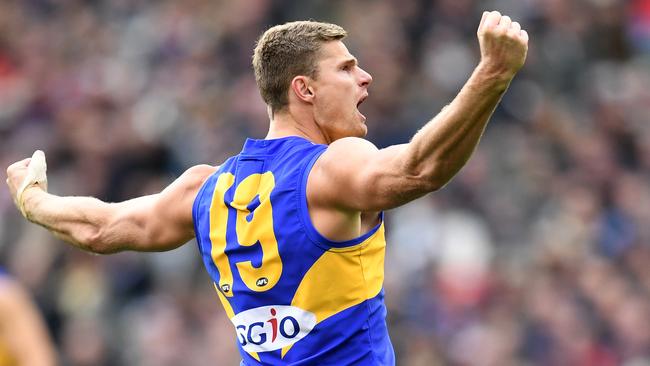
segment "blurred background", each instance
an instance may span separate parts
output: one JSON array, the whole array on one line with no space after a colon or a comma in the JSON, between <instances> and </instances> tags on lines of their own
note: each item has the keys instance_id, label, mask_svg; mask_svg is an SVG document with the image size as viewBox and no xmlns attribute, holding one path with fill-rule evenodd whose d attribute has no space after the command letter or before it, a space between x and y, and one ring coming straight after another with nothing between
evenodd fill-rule
<instances>
[{"instance_id":1,"label":"blurred background","mask_svg":"<svg viewBox=\"0 0 650 366\"><path fill-rule=\"evenodd\" d=\"M528 61L498 108L476 153L461 173L444 189L387 214L388 243L385 284L391 334L400 366L456 365L650 365L650 0L579 0L438 0L333 1L317 0L168 0L1 0L0 5L0 165L4 167L40 148L48 154L50 191L63 195L92 195L112 202L159 191L192 164L217 164L239 151L246 136L264 138L269 122L249 65L255 40L269 26L291 20L312 19L338 23L348 30L347 45L374 78L369 98L360 109L369 119L369 139L379 146L402 143L454 97L479 60L475 32L483 10L498 9L524 24L531 37ZM234 334L192 243L170 253L94 256L69 247L21 218L4 187L0 191L0 264L30 289L47 320L64 365L238 365Z\"/></svg>"}]
</instances>

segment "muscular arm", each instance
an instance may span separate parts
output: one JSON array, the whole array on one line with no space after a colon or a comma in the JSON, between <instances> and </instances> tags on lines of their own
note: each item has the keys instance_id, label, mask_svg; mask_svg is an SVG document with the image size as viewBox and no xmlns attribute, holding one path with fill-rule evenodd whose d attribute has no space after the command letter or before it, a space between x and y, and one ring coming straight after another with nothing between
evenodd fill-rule
<instances>
[{"instance_id":1,"label":"muscular arm","mask_svg":"<svg viewBox=\"0 0 650 366\"><path fill-rule=\"evenodd\" d=\"M118 203L107 203L91 197L62 197L50 194L36 186L28 189L23 195L25 214L29 220L44 227L60 238L82 249L96 253L106 254L125 250L142 251L164 251L176 248L194 237L193 229L192 210L193 201L202 183L216 168L205 165L199 165L189 169L160 193L141 197Z\"/></svg>"},{"instance_id":2,"label":"muscular arm","mask_svg":"<svg viewBox=\"0 0 650 366\"><path fill-rule=\"evenodd\" d=\"M417 133L408 144L396 145L378 151L371 143L361 139L348 138L335 141L317 162L310 176L308 191L312 207L334 207L339 209L360 212L372 212L396 207L442 187L464 166L476 147L491 115L518 69L522 66L526 56L528 36L519 26L497 12L484 14L478 33L482 55L481 61L455 99Z\"/></svg>"},{"instance_id":3,"label":"muscular arm","mask_svg":"<svg viewBox=\"0 0 650 366\"><path fill-rule=\"evenodd\" d=\"M44 324L43 320L26 292L14 282L6 278L0 277L0 343L6 344L19 365L41 365L46 366L55 365L56 359L51 340Z\"/></svg>"}]
</instances>

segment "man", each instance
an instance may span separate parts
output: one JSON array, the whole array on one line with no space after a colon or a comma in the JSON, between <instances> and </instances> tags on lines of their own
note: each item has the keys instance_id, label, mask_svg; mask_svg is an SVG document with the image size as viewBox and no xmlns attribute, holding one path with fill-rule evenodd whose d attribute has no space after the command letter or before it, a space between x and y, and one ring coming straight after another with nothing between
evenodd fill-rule
<instances>
[{"instance_id":1,"label":"man","mask_svg":"<svg viewBox=\"0 0 650 366\"><path fill-rule=\"evenodd\" d=\"M25 290L0 269L0 366L54 365L56 361L54 349L50 338L42 319Z\"/></svg>"},{"instance_id":2,"label":"man","mask_svg":"<svg viewBox=\"0 0 650 366\"><path fill-rule=\"evenodd\" d=\"M401 205L443 187L470 157L493 111L526 56L528 36L518 23L496 11L484 13L477 31L481 50L481 61L456 98L414 136L410 143L379 150L362 138L366 133L365 119L357 107L367 96L372 77L360 67L341 41L347 33L336 25L313 22L294 22L268 29L257 43L253 61L257 83L270 112L270 128L265 140L247 140L242 151L217 168L201 165L189 169L161 193L111 205L88 197L59 197L46 192L43 155L17 162L8 168L8 184L18 207L27 219L45 227L71 244L96 253L111 253L123 250L158 251L174 249L196 236L204 262L223 305L235 328L244 365L393 365L394 356L386 328L382 286L385 242L382 211Z\"/></svg>"}]
</instances>

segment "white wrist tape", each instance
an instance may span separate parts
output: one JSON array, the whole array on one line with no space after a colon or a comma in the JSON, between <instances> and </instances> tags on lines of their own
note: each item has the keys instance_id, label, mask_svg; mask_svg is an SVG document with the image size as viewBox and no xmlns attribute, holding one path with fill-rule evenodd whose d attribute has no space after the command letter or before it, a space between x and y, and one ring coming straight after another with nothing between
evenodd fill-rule
<instances>
[{"instance_id":1,"label":"white wrist tape","mask_svg":"<svg viewBox=\"0 0 650 366\"><path fill-rule=\"evenodd\" d=\"M27 168L27 174L18 190L16 195L20 211L26 216L23 199L24 192L30 187L36 184L45 184L47 180L46 172L47 168L44 151L39 150L35 151Z\"/></svg>"}]
</instances>

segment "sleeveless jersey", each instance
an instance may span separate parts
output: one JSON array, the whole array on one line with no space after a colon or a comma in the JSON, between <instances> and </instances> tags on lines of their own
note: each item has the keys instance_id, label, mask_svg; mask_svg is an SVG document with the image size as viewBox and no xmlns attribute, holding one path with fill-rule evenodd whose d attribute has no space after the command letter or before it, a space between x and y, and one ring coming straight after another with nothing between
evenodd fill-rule
<instances>
[{"instance_id":1,"label":"sleeveless jersey","mask_svg":"<svg viewBox=\"0 0 650 366\"><path fill-rule=\"evenodd\" d=\"M355 239L343 242L330 241L317 232L310 219L307 206L306 191L307 178L314 163L327 146L315 144L303 138L293 136L271 140L247 140L241 153L227 160L202 186L194 202L193 216L198 246L206 268L214 283L218 296L234 326L243 365L394 365L394 355L386 327L383 285L385 244L383 219L369 232Z\"/></svg>"}]
</instances>

